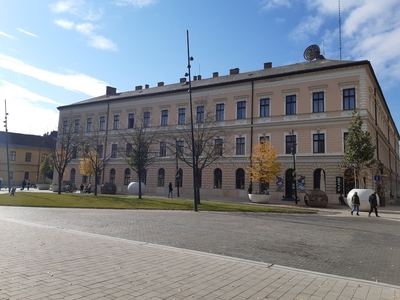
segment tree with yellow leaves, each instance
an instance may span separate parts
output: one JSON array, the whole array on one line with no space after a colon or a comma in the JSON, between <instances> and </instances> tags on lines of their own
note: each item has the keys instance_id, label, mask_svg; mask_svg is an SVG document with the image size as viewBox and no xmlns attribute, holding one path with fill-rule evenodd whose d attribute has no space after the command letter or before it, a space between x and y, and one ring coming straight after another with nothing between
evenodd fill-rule
<instances>
[{"instance_id":1,"label":"tree with yellow leaves","mask_svg":"<svg viewBox=\"0 0 400 300\"><path fill-rule=\"evenodd\" d=\"M281 163L276 161L277 159L277 153L274 147L270 145L269 141L266 140L261 142L254 146L252 155L249 159L251 164L246 168L246 173L250 175L251 183L250 182L249 192L251 195L252 191L252 183L258 181L261 186L266 183L275 182L276 180L276 175L280 173L280 169Z\"/></svg>"}]
</instances>

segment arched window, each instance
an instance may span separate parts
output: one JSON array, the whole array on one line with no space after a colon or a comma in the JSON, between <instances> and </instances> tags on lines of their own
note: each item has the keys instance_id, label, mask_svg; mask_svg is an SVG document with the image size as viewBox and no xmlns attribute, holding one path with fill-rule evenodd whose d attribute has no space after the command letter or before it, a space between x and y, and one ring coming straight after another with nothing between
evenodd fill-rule
<instances>
[{"instance_id":1,"label":"arched window","mask_svg":"<svg viewBox=\"0 0 400 300\"><path fill-rule=\"evenodd\" d=\"M180 167L176 175L176 186L178 187L182 187L183 173L183 171Z\"/></svg>"},{"instance_id":2,"label":"arched window","mask_svg":"<svg viewBox=\"0 0 400 300\"><path fill-rule=\"evenodd\" d=\"M315 170L313 175L314 179L314 184L313 182L314 189L318 189L322 191L325 191L325 186L326 188L325 181L325 172L324 170L319 168Z\"/></svg>"},{"instance_id":3,"label":"arched window","mask_svg":"<svg viewBox=\"0 0 400 300\"><path fill-rule=\"evenodd\" d=\"M218 168L214 170L214 188L216 188L221 189L222 187L222 173L221 169Z\"/></svg>"},{"instance_id":4,"label":"arched window","mask_svg":"<svg viewBox=\"0 0 400 300\"><path fill-rule=\"evenodd\" d=\"M114 168L110 170L109 183L111 183L115 184L115 180L116 172Z\"/></svg>"},{"instance_id":5,"label":"arched window","mask_svg":"<svg viewBox=\"0 0 400 300\"><path fill-rule=\"evenodd\" d=\"M158 170L158 181L157 185L161 187L164 187L165 172L166 171L162 168Z\"/></svg>"},{"instance_id":6,"label":"arched window","mask_svg":"<svg viewBox=\"0 0 400 300\"><path fill-rule=\"evenodd\" d=\"M72 183L76 183L75 182L76 171L75 168L72 168L71 171L70 176L70 180Z\"/></svg>"},{"instance_id":7,"label":"arched window","mask_svg":"<svg viewBox=\"0 0 400 300\"><path fill-rule=\"evenodd\" d=\"M244 189L245 181L245 171L241 168L240 168L236 170L236 189Z\"/></svg>"},{"instance_id":8,"label":"arched window","mask_svg":"<svg viewBox=\"0 0 400 300\"><path fill-rule=\"evenodd\" d=\"M126 170L125 168L124 177L124 185L129 185L130 181L130 175L131 173L129 168L127 168Z\"/></svg>"}]
</instances>

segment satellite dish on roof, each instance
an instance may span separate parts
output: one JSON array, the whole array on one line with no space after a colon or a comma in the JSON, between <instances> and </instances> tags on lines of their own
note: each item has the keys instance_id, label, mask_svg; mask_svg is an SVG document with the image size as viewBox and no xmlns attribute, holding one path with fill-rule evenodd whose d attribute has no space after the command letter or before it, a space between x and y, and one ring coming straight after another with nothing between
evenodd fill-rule
<instances>
[{"instance_id":1,"label":"satellite dish on roof","mask_svg":"<svg viewBox=\"0 0 400 300\"><path fill-rule=\"evenodd\" d=\"M311 61L315 59L320 56L320 50L319 46L314 44L315 45L312 45L308 46L304 52L304 57L307 61Z\"/></svg>"}]
</instances>

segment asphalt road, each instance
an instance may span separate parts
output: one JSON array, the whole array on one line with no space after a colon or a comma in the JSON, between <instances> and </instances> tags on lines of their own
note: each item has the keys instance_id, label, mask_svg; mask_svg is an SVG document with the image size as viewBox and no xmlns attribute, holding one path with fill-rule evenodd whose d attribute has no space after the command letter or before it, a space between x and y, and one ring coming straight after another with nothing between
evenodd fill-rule
<instances>
[{"instance_id":1,"label":"asphalt road","mask_svg":"<svg viewBox=\"0 0 400 300\"><path fill-rule=\"evenodd\" d=\"M393 218L381 211L381 218L368 217L367 213L361 213L361 216L350 216L348 210L326 210L317 215L250 213L197 212L128 210L36 208L22 207L0 207L0 218L19 222L79 231L143 242L176 247L229 256L336 275L400 285L400 236L399 227L400 216Z\"/></svg>"}]
</instances>

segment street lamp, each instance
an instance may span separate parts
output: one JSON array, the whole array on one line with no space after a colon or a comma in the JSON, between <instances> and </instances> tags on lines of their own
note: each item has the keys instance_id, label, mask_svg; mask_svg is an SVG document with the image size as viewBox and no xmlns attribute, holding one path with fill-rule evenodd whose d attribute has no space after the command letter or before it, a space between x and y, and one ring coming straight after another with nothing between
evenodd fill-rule
<instances>
[{"instance_id":1,"label":"street lamp","mask_svg":"<svg viewBox=\"0 0 400 300\"><path fill-rule=\"evenodd\" d=\"M7 166L8 183L8 187L9 193L11 190L10 177L10 173L9 156L9 152L8 135L7 118L8 112L7 114L6 101L5 99L5 120L4 122L6 142L6 148Z\"/></svg>"},{"instance_id":2,"label":"street lamp","mask_svg":"<svg viewBox=\"0 0 400 300\"><path fill-rule=\"evenodd\" d=\"M293 166L294 172L293 170L294 186L294 192L295 204L298 204L297 191L297 183L296 158L295 153L296 155L296 147L297 143L295 141L294 131L292 129L292 142L291 153L293 157Z\"/></svg>"},{"instance_id":3,"label":"street lamp","mask_svg":"<svg viewBox=\"0 0 400 300\"><path fill-rule=\"evenodd\" d=\"M194 200L194 209L197 213L198 209L197 204L198 204L197 185L197 166L195 160L195 147L194 136L193 115L192 93L191 86L191 71L190 73L191 67L190 62L194 60L190 55L189 46L189 32L187 29L187 44L188 64L187 66L188 72L184 75L188 77L189 90L190 104L190 110L191 132L192 152L193 174L193 178Z\"/></svg>"}]
</instances>

